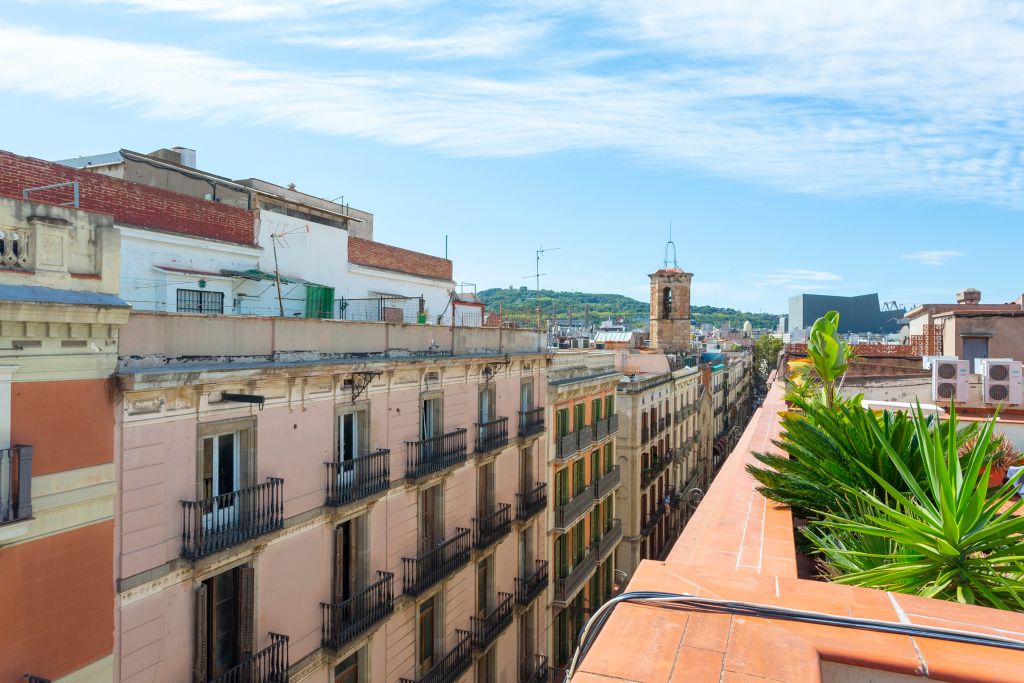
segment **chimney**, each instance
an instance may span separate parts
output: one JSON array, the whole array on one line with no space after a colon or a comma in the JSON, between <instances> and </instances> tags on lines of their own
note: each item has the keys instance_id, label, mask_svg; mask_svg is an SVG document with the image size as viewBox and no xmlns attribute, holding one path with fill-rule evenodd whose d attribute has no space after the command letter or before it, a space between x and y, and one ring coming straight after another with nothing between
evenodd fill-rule
<instances>
[{"instance_id":1,"label":"chimney","mask_svg":"<svg viewBox=\"0 0 1024 683\"><path fill-rule=\"evenodd\" d=\"M981 300L981 294L980 290L972 288L967 288L957 293L957 304L964 305L968 305L979 304Z\"/></svg>"},{"instance_id":2,"label":"chimney","mask_svg":"<svg viewBox=\"0 0 1024 683\"><path fill-rule=\"evenodd\" d=\"M178 153L180 158L180 164L190 168L196 168L196 151L192 149L178 146L172 148L173 151Z\"/></svg>"}]
</instances>

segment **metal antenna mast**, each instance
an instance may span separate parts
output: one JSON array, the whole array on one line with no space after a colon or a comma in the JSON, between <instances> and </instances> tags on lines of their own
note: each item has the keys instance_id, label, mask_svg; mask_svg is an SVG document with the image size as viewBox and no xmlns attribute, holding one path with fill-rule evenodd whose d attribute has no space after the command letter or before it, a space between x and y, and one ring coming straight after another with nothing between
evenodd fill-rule
<instances>
[{"instance_id":1,"label":"metal antenna mast","mask_svg":"<svg viewBox=\"0 0 1024 683\"><path fill-rule=\"evenodd\" d=\"M669 239L665 246L663 267L667 269L669 266L670 261L673 268L678 268L677 259L676 246L672 239L672 223L670 219L669 224ZM669 247L671 247L671 260L669 256Z\"/></svg>"}]
</instances>

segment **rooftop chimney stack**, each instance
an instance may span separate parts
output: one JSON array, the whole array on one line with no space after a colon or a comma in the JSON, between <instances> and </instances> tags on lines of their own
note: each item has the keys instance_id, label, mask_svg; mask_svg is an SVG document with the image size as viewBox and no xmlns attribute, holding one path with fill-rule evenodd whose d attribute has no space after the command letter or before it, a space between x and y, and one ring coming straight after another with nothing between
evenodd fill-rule
<instances>
[{"instance_id":1,"label":"rooftop chimney stack","mask_svg":"<svg viewBox=\"0 0 1024 683\"><path fill-rule=\"evenodd\" d=\"M979 304L981 300L981 294L980 290L972 288L967 288L957 293L957 304L965 305L966 304Z\"/></svg>"},{"instance_id":2,"label":"rooftop chimney stack","mask_svg":"<svg viewBox=\"0 0 1024 683\"><path fill-rule=\"evenodd\" d=\"M178 146L172 148L173 151L178 153L180 158L180 164L190 168L196 168L196 151L192 149Z\"/></svg>"}]
</instances>

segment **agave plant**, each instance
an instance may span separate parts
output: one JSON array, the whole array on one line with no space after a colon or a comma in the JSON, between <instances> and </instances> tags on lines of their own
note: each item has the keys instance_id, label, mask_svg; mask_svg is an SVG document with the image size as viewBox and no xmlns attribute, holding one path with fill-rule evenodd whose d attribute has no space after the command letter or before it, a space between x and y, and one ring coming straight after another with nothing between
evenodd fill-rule
<instances>
[{"instance_id":1,"label":"agave plant","mask_svg":"<svg viewBox=\"0 0 1024 683\"><path fill-rule=\"evenodd\" d=\"M750 465L746 469L759 483L759 492L766 497L793 509L798 516L813 518L837 510L842 501L839 492L843 485L868 491L884 499L888 493L867 472L875 472L888 482L900 487L901 474L889 457L883 443L890 449L917 479L923 481L924 471L915 455L918 448L912 420L905 412L873 412L862 408L860 395L851 398L837 398L831 407L815 399L792 396L789 400L796 411L783 413L781 419L782 435L774 443L784 454L755 453L754 457L767 468ZM953 435L958 444L970 437L967 432ZM948 429L942 429L943 438L948 438Z\"/></svg>"},{"instance_id":2,"label":"agave plant","mask_svg":"<svg viewBox=\"0 0 1024 683\"><path fill-rule=\"evenodd\" d=\"M943 438L943 430L930 424L918 405L912 417L916 451L925 477L917 476L903 453L892 446L878 422L868 422L887 458L899 473L899 481L889 481L867 463L854 461L886 494L882 496L844 483L840 492L852 505L843 512L828 512L809 536L838 572L837 582L1015 610L1024 610L1024 516L1016 516L1024 504L1024 498L1012 502L1016 481L1007 482L991 494L987 487L991 458L994 418L983 425L968 454L960 457L958 438ZM951 409L947 433L956 433L955 409ZM830 530L837 542L821 541ZM880 548L879 538L893 545L890 549Z\"/></svg>"}]
</instances>

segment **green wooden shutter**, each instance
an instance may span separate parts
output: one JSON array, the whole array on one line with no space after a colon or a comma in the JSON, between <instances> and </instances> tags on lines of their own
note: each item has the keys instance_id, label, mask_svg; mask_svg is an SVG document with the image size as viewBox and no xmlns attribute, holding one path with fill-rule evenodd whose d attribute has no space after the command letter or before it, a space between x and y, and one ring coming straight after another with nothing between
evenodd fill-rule
<instances>
[{"instance_id":1,"label":"green wooden shutter","mask_svg":"<svg viewBox=\"0 0 1024 683\"><path fill-rule=\"evenodd\" d=\"M306 302L305 317L310 318L333 318L333 311L334 289L330 287L325 287L313 285L306 285Z\"/></svg>"}]
</instances>

